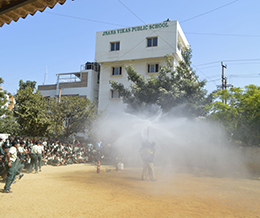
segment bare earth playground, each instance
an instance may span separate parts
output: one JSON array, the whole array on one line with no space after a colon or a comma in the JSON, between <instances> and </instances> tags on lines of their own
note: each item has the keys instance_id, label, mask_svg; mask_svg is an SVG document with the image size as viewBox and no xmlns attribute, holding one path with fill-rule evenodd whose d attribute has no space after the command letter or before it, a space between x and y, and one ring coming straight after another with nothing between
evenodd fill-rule
<instances>
[{"instance_id":1,"label":"bare earth playground","mask_svg":"<svg viewBox=\"0 0 260 218\"><path fill-rule=\"evenodd\" d=\"M253 218L260 217L260 182L258 178L238 178L218 177L210 176L202 172L198 172L194 173L182 170L167 171L155 167L157 181L144 181L140 180L142 169L141 167L126 167L121 171L116 171L113 166L107 165L101 165L101 172L97 173L96 166L92 164L77 164L58 167L47 166L43 167L43 172L36 174L26 174L23 179L12 186L13 194L8 194L0 193L1 213L1 217L118 217L218 217L240 217ZM4 186L3 181L0 185Z\"/></svg>"}]
</instances>

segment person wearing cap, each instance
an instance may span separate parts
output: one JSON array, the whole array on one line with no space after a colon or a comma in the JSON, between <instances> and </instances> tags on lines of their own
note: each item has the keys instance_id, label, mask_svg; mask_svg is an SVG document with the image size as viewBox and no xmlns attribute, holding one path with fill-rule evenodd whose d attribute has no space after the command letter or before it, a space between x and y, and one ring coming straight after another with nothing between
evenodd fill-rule
<instances>
[{"instance_id":1,"label":"person wearing cap","mask_svg":"<svg viewBox=\"0 0 260 218\"><path fill-rule=\"evenodd\" d=\"M15 178L16 173L15 166L15 162L17 158L17 154L18 142L14 140L13 142L12 140L12 146L8 151L8 147L5 143L3 146L3 150L5 151L5 155L7 156L6 169L7 167L7 175L6 184L5 184L3 192L6 193L12 193L12 191L10 191L11 184L12 184Z\"/></svg>"}]
</instances>

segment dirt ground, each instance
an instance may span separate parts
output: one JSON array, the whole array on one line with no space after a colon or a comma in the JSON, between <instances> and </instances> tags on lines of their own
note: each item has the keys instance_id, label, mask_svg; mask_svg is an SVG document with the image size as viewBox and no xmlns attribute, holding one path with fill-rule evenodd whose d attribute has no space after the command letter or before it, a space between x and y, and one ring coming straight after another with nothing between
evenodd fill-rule
<instances>
[{"instance_id":1,"label":"dirt ground","mask_svg":"<svg viewBox=\"0 0 260 218\"><path fill-rule=\"evenodd\" d=\"M171 172L166 174L161 168L155 168L157 181L141 181L140 179L142 168L126 168L122 171L116 172L111 165L101 165L101 173L96 174L96 166L89 164L73 165L56 167L48 166L43 167L43 171L38 174L26 174L22 179L12 186L13 194L0 193L1 212L0 217L69 217L120 217L179 217L183 218L188 217L215 217L219 218L228 217L238 217L253 218L260 217L260 179L223 178L177 172ZM0 182L3 188L4 183Z\"/></svg>"}]
</instances>

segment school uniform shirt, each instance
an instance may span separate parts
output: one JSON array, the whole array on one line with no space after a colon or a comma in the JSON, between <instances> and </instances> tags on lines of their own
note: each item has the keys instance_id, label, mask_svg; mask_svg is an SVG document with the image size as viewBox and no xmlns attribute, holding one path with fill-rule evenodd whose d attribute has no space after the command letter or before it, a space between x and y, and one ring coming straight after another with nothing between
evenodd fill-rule
<instances>
[{"instance_id":1,"label":"school uniform shirt","mask_svg":"<svg viewBox=\"0 0 260 218\"><path fill-rule=\"evenodd\" d=\"M77 157L77 159L81 159L82 161L83 157L81 155Z\"/></svg>"},{"instance_id":2,"label":"school uniform shirt","mask_svg":"<svg viewBox=\"0 0 260 218\"><path fill-rule=\"evenodd\" d=\"M38 146L37 145L33 145L31 151L31 153L37 154L38 152Z\"/></svg>"},{"instance_id":3,"label":"school uniform shirt","mask_svg":"<svg viewBox=\"0 0 260 218\"><path fill-rule=\"evenodd\" d=\"M31 143L27 146L30 148L31 148L35 145L32 143Z\"/></svg>"},{"instance_id":4,"label":"school uniform shirt","mask_svg":"<svg viewBox=\"0 0 260 218\"><path fill-rule=\"evenodd\" d=\"M78 151L79 149L79 147L75 147L74 150L74 151Z\"/></svg>"},{"instance_id":5,"label":"school uniform shirt","mask_svg":"<svg viewBox=\"0 0 260 218\"><path fill-rule=\"evenodd\" d=\"M10 160L11 162L15 162L17 158L17 151L16 147L12 146L9 150L8 152L10 153Z\"/></svg>"},{"instance_id":6,"label":"school uniform shirt","mask_svg":"<svg viewBox=\"0 0 260 218\"><path fill-rule=\"evenodd\" d=\"M49 158L48 156L48 160L54 160L55 157L54 156L50 156Z\"/></svg>"},{"instance_id":7,"label":"school uniform shirt","mask_svg":"<svg viewBox=\"0 0 260 218\"><path fill-rule=\"evenodd\" d=\"M44 150L43 146L37 146L38 148L37 147L38 153L38 154L42 154L42 153Z\"/></svg>"},{"instance_id":8,"label":"school uniform shirt","mask_svg":"<svg viewBox=\"0 0 260 218\"><path fill-rule=\"evenodd\" d=\"M24 147L19 146L17 149L19 151L17 152L24 153L25 150Z\"/></svg>"},{"instance_id":9,"label":"school uniform shirt","mask_svg":"<svg viewBox=\"0 0 260 218\"><path fill-rule=\"evenodd\" d=\"M71 152L73 150L72 147L68 147L68 148Z\"/></svg>"}]
</instances>

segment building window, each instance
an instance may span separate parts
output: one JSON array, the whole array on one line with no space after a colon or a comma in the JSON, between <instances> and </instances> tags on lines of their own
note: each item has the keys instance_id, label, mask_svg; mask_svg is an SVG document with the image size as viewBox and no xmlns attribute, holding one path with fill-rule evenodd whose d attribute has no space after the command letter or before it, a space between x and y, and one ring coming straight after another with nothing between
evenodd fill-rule
<instances>
[{"instance_id":1,"label":"building window","mask_svg":"<svg viewBox=\"0 0 260 218\"><path fill-rule=\"evenodd\" d=\"M113 99L119 99L120 97L118 90L110 90L110 98Z\"/></svg>"},{"instance_id":2,"label":"building window","mask_svg":"<svg viewBox=\"0 0 260 218\"><path fill-rule=\"evenodd\" d=\"M179 43L177 43L177 46L178 50L181 50L181 44Z\"/></svg>"},{"instance_id":3,"label":"building window","mask_svg":"<svg viewBox=\"0 0 260 218\"><path fill-rule=\"evenodd\" d=\"M159 64L148 64L148 73L158 73L159 71Z\"/></svg>"},{"instance_id":4,"label":"building window","mask_svg":"<svg viewBox=\"0 0 260 218\"><path fill-rule=\"evenodd\" d=\"M110 45L111 45L111 49L109 50L113 51L117 51L120 50L120 42L111 42Z\"/></svg>"},{"instance_id":5,"label":"building window","mask_svg":"<svg viewBox=\"0 0 260 218\"><path fill-rule=\"evenodd\" d=\"M147 47L154 47L158 45L158 37L155 37L151 38L147 38Z\"/></svg>"},{"instance_id":6,"label":"building window","mask_svg":"<svg viewBox=\"0 0 260 218\"><path fill-rule=\"evenodd\" d=\"M112 67L112 76L121 75L122 75L122 67Z\"/></svg>"}]
</instances>

